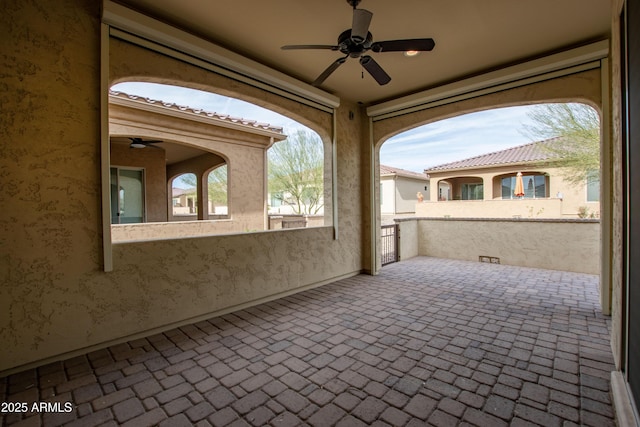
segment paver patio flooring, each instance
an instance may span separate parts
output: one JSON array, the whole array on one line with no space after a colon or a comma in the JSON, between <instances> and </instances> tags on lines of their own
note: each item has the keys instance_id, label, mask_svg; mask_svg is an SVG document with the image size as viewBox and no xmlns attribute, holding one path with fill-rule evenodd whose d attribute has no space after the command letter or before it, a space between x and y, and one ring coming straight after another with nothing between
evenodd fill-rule
<instances>
[{"instance_id":1,"label":"paver patio flooring","mask_svg":"<svg viewBox=\"0 0 640 427\"><path fill-rule=\"evenodd\" d=\"M377 277L361 275L251 308L0 379L0 402L72 402L71 412L53 413L1 414L4 425L137 426L263 426L364 426L462 426L543 425L547 427L579 425L615 426L609 391L609 377L613 367L609 339L609 319L599 312L597 277L592 275L422 257L386 266Z\"/></svg>"}]
</instances>

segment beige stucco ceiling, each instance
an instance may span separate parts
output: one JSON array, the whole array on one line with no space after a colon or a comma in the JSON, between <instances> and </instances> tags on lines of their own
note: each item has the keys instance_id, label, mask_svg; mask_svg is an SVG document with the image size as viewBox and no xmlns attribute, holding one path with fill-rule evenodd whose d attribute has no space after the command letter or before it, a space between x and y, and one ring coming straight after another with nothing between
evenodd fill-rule
<instances>
[{"instance_id":1,"label":"beige stucco ceiling","mask_svg":"<svg viewBox=\"0 0 640 427\"><path fill-rule=\"evenodd\" d=\"M197 157L207 153L206 151L179 143L175 143L163 140L163 142L153 144L149 147L143 148L146 150L156 150L160 149L164 151L165 158L167 165L170 165ZM128 137L112 137L111 142L115 144L130 146L131 142ZM135 148L131 148L131 150L138 150ZM146 140L148 138L142 138Z\"/></svg>"},{"instance_id":2,"label":"beige stucco ceiling","mask_svg":"<svg viewBox=\"0 0 640 427\"><path fill-rule=\"evenodd\" d=\"M351 58L325 81L321 88L345 99L370 104L404 95L558 50L606 38L610 27L610 2L606 0L454 0L363 0L358 7L374 12L370 28L374 41L431 37L437 42L434 50L409 59L401 53L370 53L393 79L388 85L380 86L365 72L362 79L362 68L356 59ZM312 82L328 65L341 56L339 52L324 50L283 51L280 47L287 44L336 44L338 34L351 27L352 11L346 0L246 0L242 1L220 0L119 0L123 4L186 30L308 83Z\"/></svg>"}]
</instances>

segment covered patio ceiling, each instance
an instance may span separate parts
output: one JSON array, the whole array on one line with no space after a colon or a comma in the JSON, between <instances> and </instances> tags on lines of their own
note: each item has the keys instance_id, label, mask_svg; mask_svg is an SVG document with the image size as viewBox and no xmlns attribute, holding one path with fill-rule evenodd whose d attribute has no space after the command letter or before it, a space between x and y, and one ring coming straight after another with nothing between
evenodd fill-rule
<instances>
[{"instance_id":1,"label":"covered patio ceiling","mask_svg":"<svg viewBox=\"0 0 640 427\"><path fill-rule=\"evenodd\" d=\"M342 98L367 105L394 98L568 48L606 38L610 28L609 2L604 0L548 0L526 1L496 0L481 2L470 0L447 2L432 0L404 0L400 2L381 0L362 0L357 8L372 11L373 17L369 29L375 41L418 38L434 38L436 47L430 52L423 52L414 57L407 57L399 52L368 52L392 78L390 83L380 87L354 58L350 58L325 80L321 88ZM281 50L282 45L301 44L337 45L338 34L352 26L352 7L344 0L317 1L281 0L274 2L259 0L246 0L240 3L168 0L118 0L122 4L178 27L310 84L334 61L343 55L339 52L328 50Z\"/></svg>"}]
</instances>

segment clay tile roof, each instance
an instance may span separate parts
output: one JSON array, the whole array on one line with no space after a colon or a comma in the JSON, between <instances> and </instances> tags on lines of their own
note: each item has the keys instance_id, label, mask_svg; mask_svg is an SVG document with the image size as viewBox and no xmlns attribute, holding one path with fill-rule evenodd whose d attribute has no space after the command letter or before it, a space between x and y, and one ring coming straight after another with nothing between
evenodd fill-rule
<instances>
[{"instance_id":1,"label":"clay tile roof","mask_svg":"<svg viewBox=\"0 0 640 427\"><path fill-rule=\"evenodd\" d=\"M384 165L380 164L380 176L389 175L395 175L410 178L426 180L429 178L423 173L419 173Z\"/></svg>"},{"instance_id":2,"label":"clay tile roof","mask_svg":"<svg viewBox=\"0 0 640 427\"><path fill-rule=\"evenodd\" d=\"M274 126L267 123L263 123L252 120L239 117L234 117L224 114L202 110L202 109L186 106L160 100L156 100L116 91L110 90L108 95L111 97L132 100L130 101L142 102L151 105L156 104L165 108L186 112L214 119L226 121L242 125L251 128L256 128L279 133L283 133L283 128L279 126Z\"/></svg>"},{"instance_id":3,"label":"clay tile roof","mask_svg":"<svg viewBox=\"0 0 640 427\"><path fill-rule=\"evenodd\" d=\"M512 164L533 163L553 159L554 155L543 148L544 145L553 144L558 142L561 138L552 138L547 140L534 142L506 149L461 160L427 168L424 172L429 173L453 170L469 169Z\"/></svg>"}]
</instances>

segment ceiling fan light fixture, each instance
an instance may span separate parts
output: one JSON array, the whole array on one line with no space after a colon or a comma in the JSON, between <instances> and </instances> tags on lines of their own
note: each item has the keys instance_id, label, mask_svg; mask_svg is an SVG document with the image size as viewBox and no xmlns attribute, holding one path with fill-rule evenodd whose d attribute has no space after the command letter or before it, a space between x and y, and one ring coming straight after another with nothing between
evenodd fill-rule
<instances>
[{"instance_id":1,"label":"ceiling fan light fixture","mask_svg":"<svg viewBox=\"0 0 640 427\"><path fill-rule=\"evenodd\" d=\"M404 55L408 57L412 57L416 56L421 52L417 50L409 50L404 52Z\"/></svg>"},{"instance_id":2,"label":"ceiling fan light fixture","mask_svg":"<svg viewBox=\"0 0 640 427\"><path fill-rule=\"evenodd\" d=\"M132 142L130 145L131 148L135 148L139 149L146 148L146 145L142 143L140 143Z\"/></svg>"}]
</instances>

